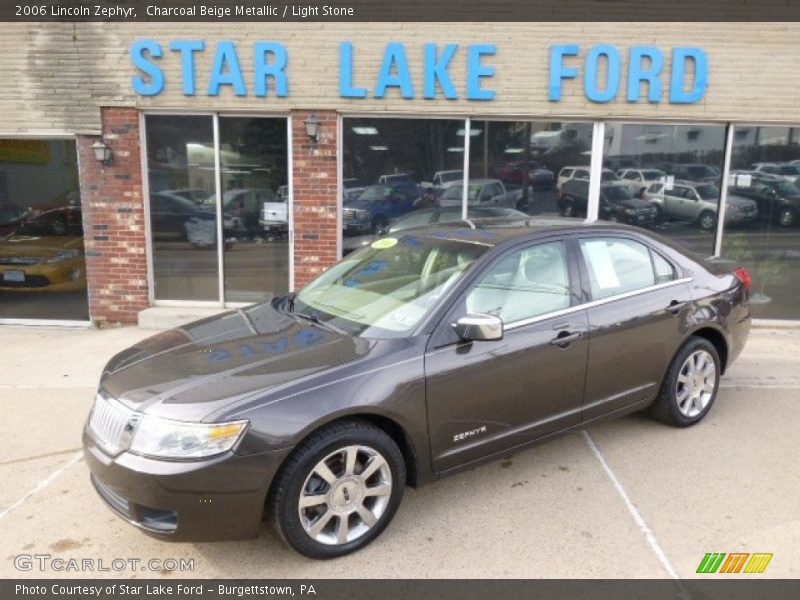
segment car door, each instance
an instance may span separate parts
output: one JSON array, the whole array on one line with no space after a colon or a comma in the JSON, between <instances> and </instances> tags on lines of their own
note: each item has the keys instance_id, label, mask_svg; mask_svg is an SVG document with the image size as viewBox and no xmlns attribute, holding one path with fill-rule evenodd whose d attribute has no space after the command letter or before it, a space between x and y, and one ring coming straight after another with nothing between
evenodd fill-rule
<instances>
[{"instance_id":1,"label":"car door","mask_svg":"<svg viewBox=\"0 0 800 600\"><path fill-rule=\"evenodd\" d=\"M589 420L655 396L671 359L683 340L683 322L687 315L691 298L687 279L682 278L677 266L642 241L627 237L586 235L579 238L579 261L584 289L588 292L589 352L583 419Z\"/></svg>"},{"instance_id":2,"label":"car door","mask_svg":"<svg viewBox=\"0 0 800 600\"><path fill-rule=\"evenodd\" d=\"M437 471L447 470L524 443L579 422L588 352L586 312L577 305L578 274L574 256L565 241L552 239L515 247L491 263L469 283L431 337L425 359L428 418L433 467ZM502 340L463 342L455 334L451 324L466 314L493 314L503 319L505 330Z\"/></svg>"},{"instance_id":3,"label":"car door","mask_svg":"<svg viewBox=\"0 0 800 600\"><path fill-rule=\"evenodd\" d=\"M686 187L678 185L673 185L672 189L665 189L664 194L664 208L666 213L673 217L680 218L689 218L689 212L687 208Z\"/></svg>"}]
</instances>

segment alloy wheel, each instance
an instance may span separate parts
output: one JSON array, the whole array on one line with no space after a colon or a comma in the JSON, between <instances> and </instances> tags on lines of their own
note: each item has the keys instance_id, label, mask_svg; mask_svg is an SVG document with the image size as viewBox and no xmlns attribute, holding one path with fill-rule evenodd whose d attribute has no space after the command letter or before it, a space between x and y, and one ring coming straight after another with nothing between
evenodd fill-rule
<instances>
[{"instance_id":1,"label":"alloy wheel","mask_svg":"<svg viewBox=\"0 0 800 600\"><path fill-rule=\"evenodd\" d=\"M794 212L790 209L785 209L780 212L779 217L779 224L784 227L788 227L794 224L795 218Z\"/></svg>"},{"instance_id":2,"label":"alloy wheel","mask_svg":"<svg viewBox=\"0 0 800 600\"><path fill-rule=\"evenodd\" d=\"M301 524L309 537L320 543L330 545L342 545L357 540L369 531L380 519L388 506L392 490L391 470L386 459L375 449L361 445L351 445L334 451L317 463L304 482L298 501L298 510Z\"/></svg>"},{"instance_id":3,"label":"alloy wheel","mask_svg":"<svg viewBox=\"0 0 800 600\"><path fill-rule=\"evenodd\" d=\"M705 350L697 350L688 356L681 367L677 378L675 394L680 412L686 417L693 418L702 412L713 397L716 385L716 365L712 356Z\"/></svg>"}]
</instances>

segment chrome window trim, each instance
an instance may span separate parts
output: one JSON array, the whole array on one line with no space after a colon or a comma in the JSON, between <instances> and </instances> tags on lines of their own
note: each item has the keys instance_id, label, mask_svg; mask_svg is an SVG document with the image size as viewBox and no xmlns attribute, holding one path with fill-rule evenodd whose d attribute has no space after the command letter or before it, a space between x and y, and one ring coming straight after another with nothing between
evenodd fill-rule
<instances>
[{"instance_id":1,"label":"chrome window trim","mask_svg":"<svg viewBox=\"0 0 800 600\"><path fill-rule=\"evenodd\" d=\"M600 299L562 309L504 325L504 331L511 330L549 319L567 315L582 310L584 310L607 304L614 301L625 299L646 293L690 282L694 279L691 276L667 282Z\"/></svg>"}]
</instances>

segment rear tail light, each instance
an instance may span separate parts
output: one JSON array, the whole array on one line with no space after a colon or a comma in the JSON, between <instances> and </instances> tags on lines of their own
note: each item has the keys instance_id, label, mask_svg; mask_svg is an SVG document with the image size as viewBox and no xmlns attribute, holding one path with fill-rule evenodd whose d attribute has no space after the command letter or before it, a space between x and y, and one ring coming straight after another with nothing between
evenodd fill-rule
<instances>
[{"instance_id":1,"label":"rear tail light","mask_svg":"<svg viewBox=\"0 0 800 600\"><path fill-rule=\"evenodd\" d=\"M741 283L742 283L746 290L750 290L752 282L751 277L747 269L743 267L738 267L734 272L734 274Z\"/></svg>"}]
</instances>

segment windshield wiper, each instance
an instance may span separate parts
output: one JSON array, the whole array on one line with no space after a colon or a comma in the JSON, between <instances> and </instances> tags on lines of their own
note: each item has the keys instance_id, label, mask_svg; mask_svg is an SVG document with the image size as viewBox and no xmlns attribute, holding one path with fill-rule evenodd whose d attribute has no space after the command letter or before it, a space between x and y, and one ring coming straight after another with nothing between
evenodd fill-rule
<instances>
[{"instance_id":1,"label":"windshield wiper","mask_svg":"<svg viewBox=\"0 0 800 600\"><path fill-rule=\"evenodd\" d=\"M308 321L341 335L349 335L346 331L336 326L324 321L322 321L316 311L309 314L292 311L290 314Z\"/></svg>"}]
</instances>

